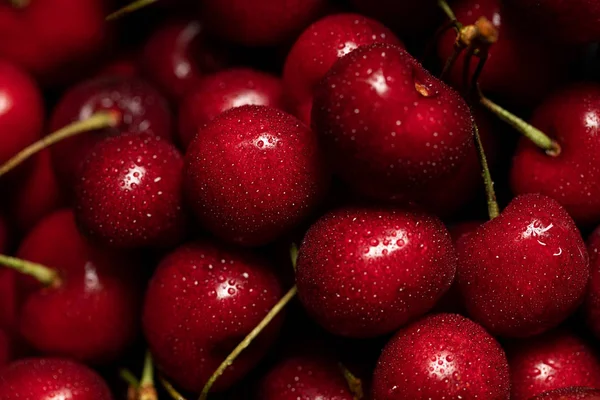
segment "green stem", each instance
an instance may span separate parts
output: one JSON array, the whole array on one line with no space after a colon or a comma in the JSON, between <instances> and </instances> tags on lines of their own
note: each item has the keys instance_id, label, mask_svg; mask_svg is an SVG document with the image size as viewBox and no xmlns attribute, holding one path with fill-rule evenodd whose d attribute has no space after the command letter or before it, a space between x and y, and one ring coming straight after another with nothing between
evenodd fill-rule
<instances>
[{"instance_id":1,"label":"green stem","mask_svg":"<svg viewBox=\"0 0 600 400\"><path fill-rule=\"evenodd\" d=\"M119 372L119 376L131 387L138 388L139 386L139 382L132 372L127 369L120 369Z\"/></svg>"},{"instance_id":2,"label":"green stem","mask_svg":"<svg viewBox=\"0 0 600 400\"><path fill-rule=\"evenodd\" d=\"M455 44L454 46L454 50L450 57L447 59L439 78L440 80L444 80L455 64L458 57L462 52L464 50L464 46L462 46L459 44Z\"/></svg>"},{"instance_id":3,"label":"green stem","mask_svg":"<svg viewBox=\"0 0 600 400\"><path fill-rule=\"evenodd\" d=\"M4 255L0 255L0 265L13 269L21 273L31 276L36 279L44 285L55 287L60 285L60 278L57 271L43 265L17 258Z\"/></svg>"},{"instance_id":4,"label":"green stem","mask_svg":"<svg viewBox=\"0 0 600 400\"><path fill-rule=\"evenodd\" d=\"M499 214L499 208L497 203L493 180L492 179L484 149L476 122L472 116L473 132L482 170L482 175L484 180L488 210L489 218L492 219L496 218Z\"/></svg>"},{"instance_id":5,"label":"green stem","mask_svg":"<svg viewBox=\"0 0 600 400\"><path fill-rule=\"evenodd\" d=\"M299 250L296 244L294 243L292 243L290 247L290 256L292 264L294 271L296 271L298 255L299 254Z\"/></svg>"},{"instance_id":6,"label":"green stem","mask_svg":"<svg viewBox=\"0 0 600 400\"><path fill-rule=\"evenodd\" d=\"M112 21L120 18L130 13L150 5L158 1L159 0L137 0L124 7L108 15L106 18L107 21Z\"/></svg>"},{"instance_id":7,"label":"green stem","mask_svg":"<svg viewBox=\"0 0 600 400\"><path fill-rule=\"evenodd\" d=\"M165 379L165 378L160 375L159 374L159 379L165 390L173 400L187 400L171 385L172 384Z\"/></svg>"},{"instance_id":8,"label":"green stem","mask_svg":"<svg viewBox=\"0 0 600 400\"><path fill-rule=\"evenodd\" d=\"M362 400L364 397L364 392L362 384L362 381L353 374L340 362L339 366L346 381L350 390L353 395L354 400Z\"/></svg>"},{"instance_id":9,"label":"green stem","mask_svg":"<svg viewBox=\"0 0 600 400\"><path fill-rule=\"evenodd\" d=\"M450 21L454 21L458 22L456 16L449 5L446 1L447 0L438 0L438 5L442 10L443 11Z\"/></svg>"},{"instance_id":10,"label":"green stem","mask_svg":"<svg viewBox=\"0 0 600 400\"><path fill-rule=\"evenodd\" d=\"M147 350L144 364L142 376L140 383L139 390L139 400L158 400L158 396L155 388L154 381L154 377L153 362L152 357L150 351Z\"/></svg>"}]
</instances>

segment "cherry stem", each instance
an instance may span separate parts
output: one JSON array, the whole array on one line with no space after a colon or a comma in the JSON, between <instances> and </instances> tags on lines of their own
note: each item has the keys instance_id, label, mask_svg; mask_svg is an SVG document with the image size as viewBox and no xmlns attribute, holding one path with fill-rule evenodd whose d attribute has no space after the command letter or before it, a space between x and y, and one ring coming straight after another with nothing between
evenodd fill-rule
<instances>
[{"instance_id":1,"label":"cherry stem","mask_svg":"<svg viewBox=\"0 0 600 400\"><path fill-rule=\"evenodd\" d=\"M499 209L494 188L494 183L492 179L484 149L476 122L473 117L471 117L472 121L475 144L477 149L482 170L482 174L484 182L488 208L488 213L490 220L495 218L500 214Z\"/></svg>"},{"instance_id":2,"label":"cherry stem","mask_svg":"<svg viewBox=\"0 0 600 400\"><path fill-rule=\"evenodd\" d=\"M123 369L119 370L119 376L131 387L138 388L139 386L139 382L137 379L130 370L126 369Z\"/></svg>"},{"instance_id":3,"label":"cherry stem","mask_svg":"<svg viewBox=\"0 0 600 400\"><path fill-rule=\"evenodd\" d=\"M110 14L106 17L106 21L112 21L120 18L132 12L136 11L152 4L159 0L137 0L124 7Z\"/></svg>"},{"instance_id":4,"label":"cherry stem","mask_svg":"<svg viewBox=\"0 0 600 400\"><path fill-rule=\"evenodd\" d=\"M439 80L444 80L455 64L457 59L464 49L464 46L461 45L457 43L454 46L454 50L451 56L447 59L439 78L441 79Z\"/></svg>"},{"instance_id":5,"label":"cherry stem","mask_svg":"<svg viewBox=\"0 0 600 400\"><path fill-rule=\"evenodd\" d=\"M203 389L198 400L206 400L211 388L216 381L223 373L234 361L244 349L246 349L252 342L264 329L295 296L297 292L297 287L294 285L278 302L269 312L264 318L244 339L229 355L217 369L209 379Z\"/></svg>"},{"instance_id":6,"label":"cherry stem","mask_svg":"<svg viewBox=\"0 0 600 400\"><path fill-rule=\"evenodd\" d=\"M160 375L159 374L159 379L165 390L173 400L186 400L172 385L172 384L165 379L165 378Z\"/></svg>"},{"instance_id":7,"label":"cherry stem","mask_svg":"<svg viewBox=\"0 0 600 400\"><path fill-rule=\"evenodd\" d=\"M154 372L152 356L149 350L148 352L147 350L143 370L142 377L140 381L138 400L158 400L158 395L154 383Z\"/></svg>"},{"instance_id":8,"label":"cherry stem","mask_svg":"<svg viewBox=\"0 0 600 400\"><path fill-rule=\"evenodd\" d=\"M44 285L55 287L60 285L60 278L58 272L53 269L40 264L5 255L0 255L0 265L10 268L19 272L30 276L34 278Z\"/></svg>"},{"instance_id":9,"label":"cherry stem","mask_svg":"<svg viewBox=\"0 0 600 400\"><path fill-rule=\"evenodd\" d=\"M351 373L350 370L341 363L340 362L339 366L344 377L349 387L349 388L353 395L354 400L362 400L364 397L364 392L361 380Z\"/></svg>"},{"instance_id":10,"label":"cherry stem","mask_svg":"<svg viewBox=\"0 0 600 400\"><path fill-rule=\"evenodd\" d=\"M458 21L455 14L454 13L451 8L448 4L446 0L438 0L438 5L450 20L455 22L457 24L457 28L460 29L461 25Z\"/></svg>"},{"instance_id":11,"label":"cherry stem","mask_svg":"<svg viewBox=\"0 0 600 400\"><path fill-rule=\"evenodd\" d=\"M9 0L12 6L19 9L27 7L30 3L30 0Z\"/></svg>"},{"instance_id":12,"label":"cherry stem","mask_svg":"<svg viewBox=\"0 0 600 400\"><path fill-rule=\"evenodd\" d=\"M114 127L120 123L121 118L120 113L113 111L101 111L84 120L74 122L46 136L22 150L0 167L0 177L12 170L32 156L44 149L49 147L56 143L68 138L75 136L82 133L109 127Z\"/></svg>"},{"instance_id":13,"label":"cherry stem","mask_svg":"<svg viewBox=\"0 0 600 400\"><path fill-rule=\"evenodd\" d=\"M297 245L294 243L292 243L290 247L290 256L292 264L294 271L296 271L297 262L299 251Z\"/></svg>"},{"instance_id":14,"label":"cherry stem","mask_svg":"<svg viewBox=\"0 0 600 400\"><path fill-rule=\"evenodd\" d=\"M462 77L462 81L463 93L468 97L469 93L471 92L469 76L471 61L475 52L475 48L472 43L468 46L463 66Z\"/></svg>"}]
</instances>

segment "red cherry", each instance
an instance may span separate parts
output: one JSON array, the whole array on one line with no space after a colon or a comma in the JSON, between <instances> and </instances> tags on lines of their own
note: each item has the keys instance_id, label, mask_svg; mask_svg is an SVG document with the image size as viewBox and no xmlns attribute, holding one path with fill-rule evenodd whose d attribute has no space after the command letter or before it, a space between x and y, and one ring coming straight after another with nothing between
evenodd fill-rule
<instances>
[{"instance_id":1,"label":"red cherry","mask_svg":"<svg viewBox=\"0 0 600 400\"><path fill-rule=\"evenodd\" d=\"M247 246L259 246L273 241L303 221L319 203L326 188L326 175L315 134L294 117L276 109L264 106L241 106L222 113L201 130L189 147L186 156L186 188L192 209L201 223L211 232L220 238Z\"/></svg>"},{"instance_id":2,"label":"red cherry","mask_svg":"<svg viewBox=\"0 0 600 400\"><path fill-rule=\"evenodd\" d=\"M591 276L585 301L585 305L584 309L587 323L592 332L596 337L600 338L600 259L599 255L600 249L600 228L598 228L588 237L588 252L590 260L590 264Z\"/></svg>"},{"instance_id":3,"label":"red cherry","mask_svg":"<svg viewBox=\"0 0 600 400\"><path fill-rule=\"evenodd\" d=\"M467 153L473 145L471 117L465 101L453 90L431 75L413 58L405 51L399 47L387 44L375 44L361 47L336 62L316 89L312 114L312 124L323 139L328 155L338 175L360 194L380 199L405 201L411 199L411 194L443 180L460 169Z\"/></svg>"},{"instance_id":4,"label":"red cherry","mask_svg":"<svg viewBox=\"0 0 600 400\"><path fill-rule=\"evenodd\" d=\"M107 13L105 7L106 1L100 0L83 1L77 0L53 0L51 1L30 1L21 9L6 2L0 3L0 57L8 59L28 70L45 84L59 84L73 80L73 74L78 75L82 65L90 65L107 40L109 25L105 23L104 18Z\"/></svg>"},{"instance_id":5,"label":"red cherry","mask_svg":"<svg viewBox=\"0 0 600 400\"><path fill-rule=\"evenodd\" d=\"M462 237L456 244L459 261L457 273L457 283L469 315L495 335L522 337L538 334L556 326L575 310L583 298L589 275L588 260L583 240L573 221L564 208L555 201L542 195L523 195L514 199L498 217L482 225L471 234Z\"/></svg>"},{"instance_id":6,"label":"red cherry","mask_svg":"<svg viewBox=\"0 0 600 400\"><path fill-rule=\"evenodd\" d=\"M74 201L76 218L81 230L87 235L113 247L130 248L148 247L152 246L167 247L178 243L185 231L185 217L183 209L183 157L172 144L158 137L147 134L119 136L105 139L92 148L81 169L81 175L75 191Z\"/></svg>"},{"instance_id":7,"label":"red cherry","mask_svg":"<svg viewBox=\"0 0 600 400\"><path fill-rule=\"evenodd\" d=\"M469 399L508 400L510 393L509 370L505 354L498 342L479 325L461 316L454 314L438 314L426 317L400 330L385 347L379 360L373 376L373 400L396 400L411 399L418 400L441 399Z\"/></svg>"},{"instance_id":8,"label":"red cherry","mask_svg":"<svg viewBox=\"0 0 600 400\"><path fill-rule=\"evenodd\" d=\"M315 87L331 67L337 60L360 46L380 42L402 46L401 42L392 32L379 22L357 14L346 13L326 16L309 26L298 38L288 54L284 67L283 78L286 95L293 113L310 126L310 110L308 114L309 120L303 119L306 114L303 110L306 102L311 103Z\"/></svg>"},{"instance_id":9,"label":"red cherry","mask_svg":"<svg viewBox=\"0 0 600 400\"><path fill-rule=\"evenodd\" d=\"M541 336L513 343L506 348L511 374L511 400L525 400L548 391L572 386L593 387L600 387L600 359L595 353L595 349L572 332L559 330L551 332Z\"/></svg>"},{"instance_id":10,"label":"red cherry","mask_svg":"<svg viewBox=\"0 0 600 400\"><path fill-rule=\"evenodd\" d=\"M82 134L62 141L51 148L53 166L60 182L67 188L74 188L82 164L93 145L100 141L107 135L116 135L122 132L137 133L148 132L166 139L170 139L172 124L170 113L166 101L155 89L141 80L123 77L114 76L96 78L80 84L70 89L62 98L53 112L50 123L50 130L55 131L75 121L84 120L88 118L98 111L115 111L120 114L120 122L117 127L104 129L98 132Z\"/></svg>"},{"instance_id":11,"label":"red cherry","mask_svg":"<svg viewBox=\"0 0 600 400\"><path fill-rule=\"evenodd\" d=\"M11 358L11 349L10 344L9 337L1 328L0 331L0 367L3 366L9 362Z\"/></svg>"},{"instance_id":12,"label":"red cherry","mask_svg":"<svg viewBox=\"0 0 600 400\"><path fill-rule=\"evenodd\" d=\"M42 136L42 130L44 115L44 106L40 91L31 77L11 63L0 60L0 165L7 161L21 150L37 140ZM0 22L2 14L3 5L0 5ZM0 50L4 39L0 38Z\"/></svg>"},{"instance_id":13,"label":"red cherry","mask_svg":"<svg viewBox=\"0 0 600 400\"><path fill-rule=\"evenodd\" d=\"M0 214L0 253L4 253L7 251L9 243L9 232L5 217L4 216Z\"/></svg>"},{"instance_id":14,"label":"red cherry","mask_svg":"<svg viewBox=\"0 0 600 400\"><path fill-rule=\"evenodd\" d=\"M284 109L282 90L280 79L267 73L245 68L236 68L218 72L203 78L182 102L180 106L179 123L179 139L185 149L201 128L223 112L232 108L247 105L261 105Z\"/></svg>"},{"instance_id":15,"label":"red cherry","mask_svg":"<svg viewBox=\"0 0 600 400\"><path fill-rule=\"evenodd\" d=\"M207 380L231 351L263 318L278 301L283 293L279 280L268 263L246 252L231 249L208 242L198 242L182 246L162 260L147 289L143 319L145 335L157 363L174 384L193 392L200 392ZM271 323L235 361L216 382L214 389L221 390L230 386L253 368L272 343L281 323L276 320Z\"/></svg>"},{"instance_id":16,"label":"red cherry","mask_svg":"<svg viewBox=\"0 0 600 400\"><path fill-rule=\"evenodd\" d=\"M395 29L397 29L410 36L416 36L436 26L437 22L441 19L442 14L434 0L412 1L382 0L352 0L357 9L362 13L384 22Z\"/></svg>"},{"instance_id":17,"label":"red cherry","mask_svg":"<svg viewBox=\"0 0 600 400\"><path fill-rule=\"evenodd\" d=\"M0 328L11 334L16 330L17 322L17 307L16 303L17 299L16 288L16 276L15 271L0 266Z\"/></svg>"},{"instance_id":18,"label":"red cherry","mask_svg":"<svg viewBox=\"0 0 600 400\"><path fill-rule=\"evenodd\" d=\"M553 390L534 397L528 400L600 400L600 390L590 388L572 387L570 388Z\"/></svg>"},{"instance_id":19,"label":"red cherry","mask_svg":"<svg viewBox=\"0 0 600 400\"><path fill-rule=\"evenodd\" d=\"M263 379L260 385L258 398L262 400L287 400L308 399L337 400L354 400L355 398L351 392L339 365L335 360L323 355L311 354L303 354L289 357L277 363Z\"/></svg>"},{"instance_id":20,"label":"red cherry","mask_svg":"<svg viewBox=\"0 0 600 400\"><path fill-rule=\"evenodd\" d=\"M125 54L118 57L109 62L101 68L97 75L98 77L107 76L119 76L129 78L134 78L140 76L140 66L138 61L134 56L129 54Z\"/></svg>"},{"instance_id":21,"label":"red cherry","mask_svg":"<svg viewBox=\"0 0 600 400\"><path fill-rule=\"evenodd\" d=\"M600 186L596 184L600 178L600 144L596 138L600 133L600 83L575 84L558 91L544 101L536 110L531 121L533 125L545 132L557 141L561 148L560 154L554 157L548 156L525 138L521 139L513 160L511 172L511 187L515 193L541 193L554 198L564 206L575 221L583 225L594 225L600 223Z\"/></svg>"},{"instance_id":22,"label":"red cherry","mask_svg":"<svg viewBox=\"0 0 600 400\"><path fill-rule=\"evenodd\" d=\"M317 221L308 231L300 248L296 276L299 297L308 313L325 328L335 334L354 337L373 337L393 331L430 310L441 296L450 286L456 270L456 257L450 237L441 221L435 217L424 213L398 210L347 208L331 212Z\"/></svg>"},{"instance_id":23,"label":"red cherry","mask_svg":"<svg viewBox=\"0 0 600 400\"><path fill-rule=\"evenodd\" d=\"M5 400L44 400L55 399L84 400L112 400L113 398L106 384L99 375L84 365L66 359L52 358L30 358L16 361L9 365L0 372L0 399Z\"/></svg>"},{"instance_id":24,"label":"red cherry","mask_svg":"<svg viewBox=\"0 0 600 400\"><path fill-rule=\"evenodd\" d=\"M17 254L22 259L41 264L55 270L60 278L47 288L23 274L18 277L23 289L18 317L19 330L22 336L34 347L45 354L65 356L89 363L105 363L116 359L135 338L138 324L139 292L134 273L135 265L123 255L108 251L88 243L77 230L72 211L62 210L49 215L34 228L23 241Z\"/></svg>"}]
</instances>

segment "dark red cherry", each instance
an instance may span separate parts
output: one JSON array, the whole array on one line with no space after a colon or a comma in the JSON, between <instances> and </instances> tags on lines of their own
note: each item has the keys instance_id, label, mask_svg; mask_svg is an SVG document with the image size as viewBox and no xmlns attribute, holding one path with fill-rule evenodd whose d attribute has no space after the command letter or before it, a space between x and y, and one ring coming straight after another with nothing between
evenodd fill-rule
<instances>
[{"instance_id":1,"label":"dark red cherry","mask_svg":"<svg viewBox=\"0 0 600 400\"><path fill-rule=\"evenodd\" d=\"M90 150L88 158L84 161L74 195L75 214L79 227L86 235L112 247L135 248L156 246L167 247L178 243L185 231L185 217L183 207L183 158L174 145L156 136L145 133L137 135L124 135L105 139Z\"/></svg>"},{"instance_id":2,"label":"dark red cherry","mask_svg":"<svg viewBox=\"0 0 600 400\"><path fill-rule=\"evenodd\" d=\"M592 388L572 387L571 388L559 389L550 391L534 397L528 400L600 400L600 391Z\"/></svg>"},{"instance_id":3,"label":"dark red cherry","mask_svg":"<svg viewBox=\"0 0 600 400\"><path fill-rule=\"evenodd\" d=\"M144 332L155 360L160 368L176 385L193 392L200 392L207 380L233 349L264 317L283 294L281 284L270 265L252 254L209 242L197 242L182 246L162 260L151 281L147 291L143 316ZM235 361L216 382L214 389L221 390L230 386L253 368L272 344L279 328L280 319L271 323Z\"/></svg>"},{"instance_id":4,"label":"dark red cherry","mask_svg":"<svg viewBox=\"0 0 600 400\"><path fill-rule=\"evenodd\" d=\"M227 110L245 105L261 105L284 109L284 105L281 80L272 75L248 68L234 68L215 73L202 78L180 105L179 116L179 140L185 149L196 135L198 131L218 115Z\"/></svg>"},{"instance_id":5,"label":"dark red cherry","mask_svg":"<svg viewBox=\"0 0 600 400\"><path fill-rule=\"evenodd\" d=\"M590 263L590 271L591 275L588 287L588 291L585 300L584 309L586 320L588 326L596 337L600 338L600 228L596 228L592 234L588 238L587 246Z\"/></svg>"},{"instance_id":6,"label":"dark red cherry","mask_svg":"<svg viewBox=\"0 0 600 400\"><path fill-rule=\"evenodd\" d=\"M48 400L52 399L85 400L112 400L113 398L108 387L99 375L84 365L67 359L53 358L31 358L15 361L0 371L0 398L4 400Z\"/></svg>"},{"instance_id":7,"label":"dark red cherry","mask_svg":"<svg viewBox=\"0 0 600 400\"><path fill-rule=\"evenodd\" d=\"M508 364L504 352L499 344L484 328L470 320L456 314L436 314L424 318L398 331L383 350L374 373L372 396L372 400L392 400L469 399L508 400L510 395L510 384Z\"/></svg>"},{"instance_id":8,"label":"dark red cherry","mask_svg":"<svg viewBox=\"0 0 600 400\"><path fill-rule=\"evenodd\" d=\"M482 225L472 233L459 239L456 245L459 262L457 273L457 283L469 315L495 335L521 337L536 335L556 326L575 310L583 300L589 275L588 259L583 240L572 219L563 207L555 201L545 196L532 194L516 197L498 217Z\"/></svg>"},{"instance_id":9,"label":"dark red cherry","mask_svg":"<svg viewBox=\"0 0 600 400\"><path fill-rule=\"evenodd\" d=\"M557 141L561 148L560 155L553 157L547 155L525 138L521 138L513 160L511 174L511 187L515 193L540 193L552 197L562 204L577 223L588 226L592 226L600 223L600 185L595 184L600 178L600 144L596 138L600 133L600 84L590 82L570 85L556 92L545 100L534 112L531 123Z\"/></svg>"},{"instance_id":10,"label":"dark red cherry","mask_svg":"<svg viewBox=\"0 0 600 400\"><path fill-rule=\"evenodd\" d=\"M21 244L17 254L21 259L41 264L58 272L58 276L49 287L45 287L30 277L23 275L18 276L21 289L18 322L20 334L36 349L45 354L63 356L94 364L110 362L117 359L135 338L137 332L140 297L140 291L135 272L136 264L126 256L92 245L79 233L71 210L62 210L51 214L34 227Z\"/></svg>"},{"instance_id":11,"label":"dark red cherry","mask_svg":"<svg viewBox=\"0 0 600 400\"><path fill-rule=\"evenodd\" d=\"M123 132L136 134L146 132L167 139L171 139L171 116L166 101L153 87L138 79L116 76L93 78L72 88L64 95L55 108L50 121L50 130L55 131L75 121L85 120L98 111L116 111L120 116L120 123L117 127L103 129L97 132L84 133L62 141L51 148L53 166L60 182L67 188L74 187L82 163L93 146L107 136L117 135Z\"/></svg>"},{"instance_id":12,"label":"dark red cherry","mask_svg":"<svg viewBox=\"0 0 600 400\"><path fill-rule=\"evenodd\" d=\"M321 199L327 186L327 176L315 134L297 119L272 107L260 106L242 106L224 112L203 128L189 146L186 156L186 190L192 208L198 219L210 232L223 239L247 246L259 246L273 241L296 226L309 216Z\"/></svg>"},{"instance_id":13,"label":"dark red cherry","mask_svg":"<svg viewBox=\"0 0 600 400\"><path fill-rule=\"evenodd\" d=\"M11 357L11 345L9 336L0 328L0 368L6 364L10 361Z\"/></svg>"},{"instance_id":14,"label":"dark red cherry","mask_svg":"<svg viewBox=\"0 0 600 400\"><path fill-rule=\"evenodd\" d=\"M325 328L335 334L353 337L372 337L392 332L409 321L426 313L450 286L456 270L456 257L450 236L441 221L432 215L413 211L358 208L345 208L329 213L320 219L309 229L300 248L296 276L299 298L310 315Z\"/></svg>"},{"instance_id":15,"label":"dark red cherry","mask_svg":"<svg viewBox=\"0 0 600 400\"><path fill-rule=\"evenodd\" d=\"M9 244L9 229L5 218L4 215L0 214L0 253L4 253L8 250Z\"/></svg>"},{"instance_id":16,"label":"dark red cherry","mask_svg":"<svg viewBox=\"0 0 600 400\"><path fill-rule=\"evenodd\" d=\"M360 13L370 16L387 24L391 27L400 31L411 38L433 29L442 18L442 13L434 0L412 1L382 0L351 0Z\"/></svg>"},{"instance_id":17,"label":"dark red cherry","mask_svg":"<svg viewBox=\"0 0 600 400\"><path fill-rule=\"evenodd\" d=\"M443 180L457 172L465 161L466 154L473 145L471 117L465 101L452 89L428 73L416 60L400 47L387 44L375 44L361 47L337 61L325 76L316 89L312 111L312 124L323 140L328 157L337 173L349 186L362 195L380 199L402 201L412 200L412 194Z\"/></svg>"},{"instance_id":18,"label":"dark red cherry","mask_svg":"<svg viewBox=\"0 0 600 400\"><path fill-rule=\"evenodd\" d=\"M140 71L141 67L139 62L133 54L124 54L115 58L100 68L97 74L98 77L105 76L119 76L129 78L134 78L140 76Z\"/></svg>"},{"instance_id":19,"label":"dark red cherry","mask_svg":"<svg viewBox=\"0 0 600 400\"><path fill-rule=\"evenodd\" d=\"M360 46L380 42L403 46L393 32L377 21L358 14L345 13L326 16L309 26L297 39L287 56L284 67L283 76L286 98L292 112L306 124L310 125L310 108L308 113L304 112L304 107L310 107L312 100L314 90L318 83L337 60ZM309 119L305 119L307 115Z\"/></svg>"}]
</instances>

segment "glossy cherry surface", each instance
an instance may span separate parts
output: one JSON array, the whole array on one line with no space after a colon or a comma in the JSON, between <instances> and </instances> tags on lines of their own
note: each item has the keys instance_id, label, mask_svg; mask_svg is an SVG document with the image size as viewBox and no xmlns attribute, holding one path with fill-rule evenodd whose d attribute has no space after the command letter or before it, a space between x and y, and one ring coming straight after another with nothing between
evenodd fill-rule
<instances>
[{"instance_id":1,"label":"glossy cherry surface","mask_svg":"<svg viewBox=\"0 0 600 400\"><path fill-rule=\"evenodd\" d=\"M456 270L456 257L450 236L441 221L432 215L413 211L358 208L343 208L329 213L317 221L308 231L300 248L296 276L299 297L308 313L325 328L335 334L353 337L372 337L391 332L429 310L450 286Z\"/></svg>"},{"instance_id":2,"label":"glossy cherry surface","mask_svg":"<svg viewBox=\"0 0 600 400\"><path fill-rule=\"evenodd\" d=\"M11 348L10 339L7 333L0 329L0 368L6 364L10 361L11 357Z\"/></svg>"},{"instance_id":3,"label":"glossy cherry surface","mask_svg":"<svg viewBox=\"0 0 600 400\"><path fill-rule=\"evenodd\" d=\"M521 195L512 201L498 217L482 225L471 234L462 237L456 244L459 261L457 273L457 283L469 315L494 335L525 337L541 333L557 325L575 310L583 300L589 275L588 257L580 233L566 210L555 201L544 195Z\"/></svg>"},{"instance_id":4,"label":"glossy cherry surface","mask_svg":"<svg viewBox=\"0 0 600 400\"><path fill-rule=\"evenodd\" d=\"M249 253L232 249L209 242L195 242L180 247L163 259L155 273L147 290L143 318L145 335L157 363L167 376L176 384L189 391L199 392L212 374L233 349L264 317L284 293L280 282L269 264ZM278 318L266 328L248 349L244 351L216 382L214 388L219 391L230 386L253 368L273 342L281 322Z\"/></svg>"},{"instance_id":5,"label":"glossy cherry surface","mask_svg":"<svg viewBox=\"0 0 600 400\"><path fill-rule=\"evenodd\" d=\"M391 27L400 31L408 36L414 36L432 29L442 20L442 14L434 0L412 1L382 0L352 0L352 2L360 13L370 16L378 20L383 21Z\"/></svg>"},{"instance_id":6,"label":"glossy cherry surface","mask_svg":"<svg viewBox=\"0 0 600 400\"><path fill-rule=\"evenodd\" d=\"M529 400L600 400L600 390L598 390L591 388L571 387L571 388L553 390L534 397Z\"/></svg>"},{"instance_id":7,"label":"glossy cherry surface","mask_svg":"<svg viewBox=\"0 0 600 400\"><path fill-rule=\"evenodd\" d=\"M509 370L505 354L498 342L479 325L464 317L454 314L434 314L426 317L400 330L390 341L383 350L373 376L372 400L398 400L411 399L418 400L441 399L471 399L508 400L510 395Z\"/></svg>"},{"instance_id":8,"label":"glossy cherry surface","mask_svg":"<svg viewBox=\"0 0 600 400\"><path fill-rule=\"evenodd\" d=\"M584 310L587 324L595 336L600 338L600 228L596 228L588 238L587 245L588 252L590 263L590 274L591 274L584 306Z\"/></svg>"},{"instance_id":9,"label":"glossy cherry surface","mask_svg":"<svg viewBox=\"0 0 600 400\"><path fill-rule=\"evenodd\" d=\"M596 138L600 131L600 84L590 83L573 84L558 91L544 101L534 112L531 123L556 140L561 147L561 153L555 157L548 156L525 138L521 138L513 160L511 172L511 187L515 193L541 193L554 198L562 204L577 223L588 226L600 223L600 186L596 184L600 177L600 144Z\"/></svg>"}]
</instances>

